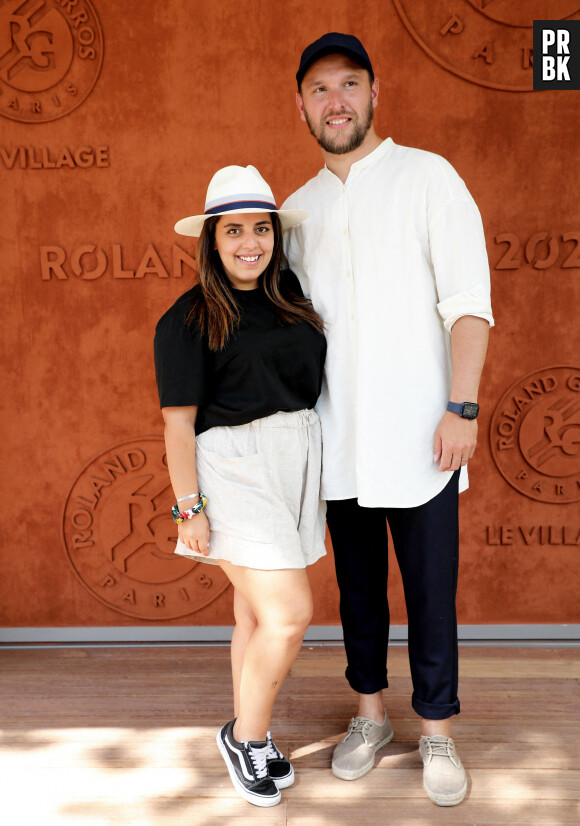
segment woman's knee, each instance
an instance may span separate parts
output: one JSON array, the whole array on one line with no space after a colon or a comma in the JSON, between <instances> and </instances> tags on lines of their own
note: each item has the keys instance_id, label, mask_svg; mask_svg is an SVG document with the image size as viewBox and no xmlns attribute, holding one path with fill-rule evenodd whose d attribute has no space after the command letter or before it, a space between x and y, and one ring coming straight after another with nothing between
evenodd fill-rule
<instances>
[{"instance_id":1,"label":"woman's knee","mask_svg":"<svg viewBox=\"0 0 580 826\"><path fill-rule=\"evenodd\" d=\"M230 570L228 565L226 573L235 586L234 607L236 621L244 624L255 623L262 630L290 640L303 636L311 620L313 611L313 600L309 582L305 571L264 571L249 569Z\"/></svg>"},{"instance_id":2,"label":"woman's knee","mask_svg":"<svg viewBox=\"0 0 580 826\"><path fill-rule=\"evenodd\" d=\"M287 607L270 612L263 619L264 627L268 628L270 632L289 642L301 641L311 621L313 612L312 600L306 598Z\"/></svg>"}]
</instances>

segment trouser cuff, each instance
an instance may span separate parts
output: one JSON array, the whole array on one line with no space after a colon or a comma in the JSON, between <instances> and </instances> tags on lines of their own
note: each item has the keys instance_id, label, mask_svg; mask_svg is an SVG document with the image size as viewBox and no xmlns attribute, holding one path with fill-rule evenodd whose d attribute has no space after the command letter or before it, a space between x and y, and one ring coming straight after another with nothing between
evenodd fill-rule
<instances>
[{"instance_id":1,"label":"trouser cuff","mask_svg":"<svg viewBox=\"0 0 580 826\"><path fill-rule=\"evenodd\" d=\"M388 687L388 681L386 677L379 679L371 679L362 677L358 675L351 669L347 667L345 674L347 680L352 689L358 693L363 694L373 694Z\"/></svg>"},{"instance_id":2,"label":"trouser cuff","mask_svg":"<svg viewBox=\"0 0 580 826\"><path fill-rule=\"evenodd\" d=\"M419 700L413 693L412 700L412 706L415 712L424 719L439 720L446 719L452 716L460 713L460 703L458 698L453 703L447 704L437 704L429 703Z\"/></svg>"}]
</instances>

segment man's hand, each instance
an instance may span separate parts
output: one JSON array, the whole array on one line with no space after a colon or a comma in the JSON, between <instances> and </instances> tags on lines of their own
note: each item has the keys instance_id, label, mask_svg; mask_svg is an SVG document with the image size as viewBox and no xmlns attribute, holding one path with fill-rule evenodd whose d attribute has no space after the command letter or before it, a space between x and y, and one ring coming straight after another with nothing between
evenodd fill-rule
<instances>
[{"instance_id":1,"label":"man's hand","mask_svg":"<svg viewBox=\"0 0 580 826\"><path fill-rule=\"evenodd\" d=\"M439 471L454 471L467 464L474 454L477 442L477 434L478 426L476 420L469 420L447 410L442 418L435 433L434 444L434 462L439 464Z\"/></svg>"}]
</instances>

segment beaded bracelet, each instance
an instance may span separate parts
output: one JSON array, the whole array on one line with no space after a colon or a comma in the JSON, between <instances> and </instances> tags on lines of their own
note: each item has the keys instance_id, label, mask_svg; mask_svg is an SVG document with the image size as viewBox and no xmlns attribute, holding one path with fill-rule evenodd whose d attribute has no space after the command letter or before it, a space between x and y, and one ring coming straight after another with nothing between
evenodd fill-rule
<instances>
[{"instance_id":1,"label":"beaded bracelet","mask_svg":"<svg viewBox=\"0 0 580 826\"><path fill-rule=\"evenodd\" d=\"M204 509L208 501L206 496L200 492L199 494L200 501L190 509L180 511L178 503L171 507L171 512L173 520L176 524L180 524L184 521L192 518Z\"/></svg>"}]
</instances>

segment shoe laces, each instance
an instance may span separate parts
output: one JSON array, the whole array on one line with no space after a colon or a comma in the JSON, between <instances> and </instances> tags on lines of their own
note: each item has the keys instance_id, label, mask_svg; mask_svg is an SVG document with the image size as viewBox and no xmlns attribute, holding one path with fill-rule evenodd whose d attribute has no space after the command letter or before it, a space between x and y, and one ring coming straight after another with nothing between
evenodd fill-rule
<instances>
[{"instance_id":1,"label":"shoe laces","mask_svg":"<svg viewBox=\"0 0 580 826\"><path fill-rule=\"evenodd\" d=\"M449 758L455 766L457 763L457 759L453 740L449 738L442 739L440 735L425 738L428 750L428 758L439 756Z\"/></svg>"},{"instance_id":2,"label":"shoe laces","mask_svg":"<svg viewBox=\"0 0 580 826\"><path fill-rule=\"evenodd\" d=\"M351 719L349 725L347 735L345 739L349 737L352 734L357 733L361 733L363 736L366 735L371 725L370 721L360 717Z\"/></svg>"},{"instance_id":3,"label":"shoe laces","mask_svg":"<svg viewBox=\"0 0 580 826\"><path fill-rule=\"evenodd\" d=\"M253 766L255 775L258 780L263 779L268 776L267 756L268 750L268 746L257 748L253 746L248 742L244 743Z\"/></svg>"},{"instance_id":4,"label":"shoe laces","mask_svg":"<svg viewBox=\"0 0 580 826\"><path fill-rule=\"evenodd\" d=\"M267 759L269 760L282 758L282 755L275 745L272 738L270 731L267 731L266 739L267 743Z\"/></svg>"}]
</instances>

